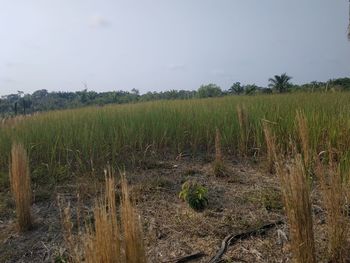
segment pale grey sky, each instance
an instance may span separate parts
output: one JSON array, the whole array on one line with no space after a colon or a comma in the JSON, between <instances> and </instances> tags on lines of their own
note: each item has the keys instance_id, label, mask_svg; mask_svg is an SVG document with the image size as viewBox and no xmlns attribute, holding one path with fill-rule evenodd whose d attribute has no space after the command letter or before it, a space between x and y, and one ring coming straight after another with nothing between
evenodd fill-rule
<instances>
[{"instance_id":1,"label":"pale grey sky","mask_svg":"<svg viewBox=\"0 0 350 263\"><path fill-rule=\"evenodd\" d=\"M27 93L40 89L47 89L51 91L71 91L82 90L86 82L89 90L101 91L138 89L142 92L175 89L196 89L203 83L216 83L226 90L233 82L252 83L265 86L269 77L285 72L292 76L294 82L299 83L317 80L322 81L335 77L350 76L350 43L346 37L349 4L347 0L167 0L0 0L0 95L16 93L18 89Z\"/></svg>"}]
</instances>

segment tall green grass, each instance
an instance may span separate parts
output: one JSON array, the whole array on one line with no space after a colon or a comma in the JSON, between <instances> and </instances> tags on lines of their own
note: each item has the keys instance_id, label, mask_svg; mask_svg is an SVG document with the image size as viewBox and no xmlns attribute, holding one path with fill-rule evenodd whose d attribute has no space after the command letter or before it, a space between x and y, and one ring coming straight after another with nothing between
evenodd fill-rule
<instances>
[{"instance_id":1,"label":"tall green grass","mask_svg":"<svg viewBox=\"0 0 350 263\"><path fill-rule=\"evenodd\" d=\"M40 180L42 173L54 179L70 176L75 173L87 173L105 166L108 161L112 165L121 165L139 160L140 156L147 155L151 152L177 154L184 151L193 155L214 152L216 128L220 129L222 146L225 153L238 156L242 129L238 120L237 107L241 106L246 110L248 122L244 129L248 157L253 155L262 157L266 155L266 149L262 125L262 119L272 121L271 127L278 139L278 144L287 149L290 138L298 140L295 118L297 110L303 110L308 121L310 146L312 151L323 151L329 143L343 153L350 152L350 93L337 93L325 94L299 93L297 94L254 96L237 96L209 99L173 101L162 101L125 105L87 108L43 113L20 120L15 125L0 125L0 170L6 170L12 141L19 141L25 145L30 155L33 178Z\"/></svg>"}]
</instances>

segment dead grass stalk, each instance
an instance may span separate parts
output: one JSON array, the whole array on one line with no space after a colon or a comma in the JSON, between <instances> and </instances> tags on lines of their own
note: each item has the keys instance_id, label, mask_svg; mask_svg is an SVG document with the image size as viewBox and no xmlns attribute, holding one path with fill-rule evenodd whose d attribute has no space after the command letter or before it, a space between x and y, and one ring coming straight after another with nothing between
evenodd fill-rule
<instances>
[{"instance_id":1,"label":"dead grass stalk","mask_svg":"<svg viewBox=\"0 0 350 263\"><path fill-rule=\"evenodd\" d=\"M349 262L350 258L349 247L349 243L347 239L347 235L350 228L350 224L348 216L349 210L350 187L347 175L342 172L340 165L335 162L330 150L329 155L329 160L328 165L324 165L320 160L317 161L316 168L316 173L321 188L323 202L327 212L326 217L327 221L328 243L328 255L330 262Z\"/></svg>"},{"instance_id":2,"label":"dead grass stalk","mask_svg":"<svg viewBox=\"0 0 350 263\"><path fill-rule=\"evenodd\" d=\"M10 168L10 177L11 189L14 199L15 199L18 228L21 232L28 230L32 227L31 207L32 199L31 182L30 178L29 163L27 152L21 144L15 143L12 147L11 153Z\"/></svg>"},{"instance_id":3,"label":"dead grass stalk","mask_svg":"<svg viewBox=\"0 0 350 263\"><path fill-rule=\"evenodd\" d=\"M276 164L276 171L279 177L281 183L284 202L289 224L291 239L291 247L293 254L294 262L303 263L316 263L314 239L313 222L311 207L309 184L307 178L302 159L300 155L296 155L295 159L292 164L284 168L281 161Z\"/></svg>"}]
</instances>

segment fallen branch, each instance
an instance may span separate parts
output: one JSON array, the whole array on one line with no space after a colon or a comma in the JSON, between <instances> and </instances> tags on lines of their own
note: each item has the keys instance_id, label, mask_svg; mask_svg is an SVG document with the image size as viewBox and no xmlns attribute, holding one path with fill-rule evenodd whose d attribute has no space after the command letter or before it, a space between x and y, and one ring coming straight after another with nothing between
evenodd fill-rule
<instances>
[{"instance_id":1,"label":"fallen branch","mask_svg":"<svg viewBox=\"0 0 350 263\"><path fill-rule=\"evenodd\" d=\"M210 263L216 263L220 262L222 257L225 253L227 250L228 246L232 245L239 240L247 239L248 238L252 236L260 235L264 235L267 231L268 230L278 225L284 224L284 221L281 220L276 222L264 225L256 229L251 230L239 233L240 234L231 234L225 237L221 244L221 247L216 254L209 262Z\"/></svg>"},{"instance_id":2,"label":"fallen branch","mask_svg":"<svg viewBox=\"0 0 350 263\"><path fill-rule=\"evenodd\" d=\"M192 254L181 257L176 258L164 261L162 262L165 263L171 262L176 263L183 263L196 259L200 258L206 255L202 252L198 252L193 254Z\"/></svg>"}]
</instances>

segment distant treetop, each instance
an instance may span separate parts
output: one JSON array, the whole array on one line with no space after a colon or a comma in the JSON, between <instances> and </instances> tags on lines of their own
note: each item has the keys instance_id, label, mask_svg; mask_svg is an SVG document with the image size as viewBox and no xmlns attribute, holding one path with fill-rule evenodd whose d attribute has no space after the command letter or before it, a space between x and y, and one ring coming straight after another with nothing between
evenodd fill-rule
<instances>
[{"instance_id":1,"label":"distant treetop","mask_svg":"<svg viewBox=\"0 0 350 263\"><path fill-rule=\"evenodd\" d=\"M30 114L36 112L71 108L75 108L93 105L98 105L132 103L156 100L166 100L219 97L230 95L247 95L279 93L301 91L305 91L310 92L338 90L336 91L350 90L350 78L346 78L331 79L326 82L320 82L314 81L300 85L296 85L289 82L292 78L285 73L273 77L269 79L269 87L260 87L254 84L249 84L243 85L239 82L234 82L227 90L223 90L217 85L212 83L200 86L197 91L179 90L172 90L161 92L149 92L142 94L136 89L131 90L131 92L120 90L108 92L96 92L85 89L81 91L73 92L50 92L45 89L38 90L30 94L24 94L21 90L14 94L7 95L0 98L0 117L21 114Z\"/></svg>"}]
</instances>

